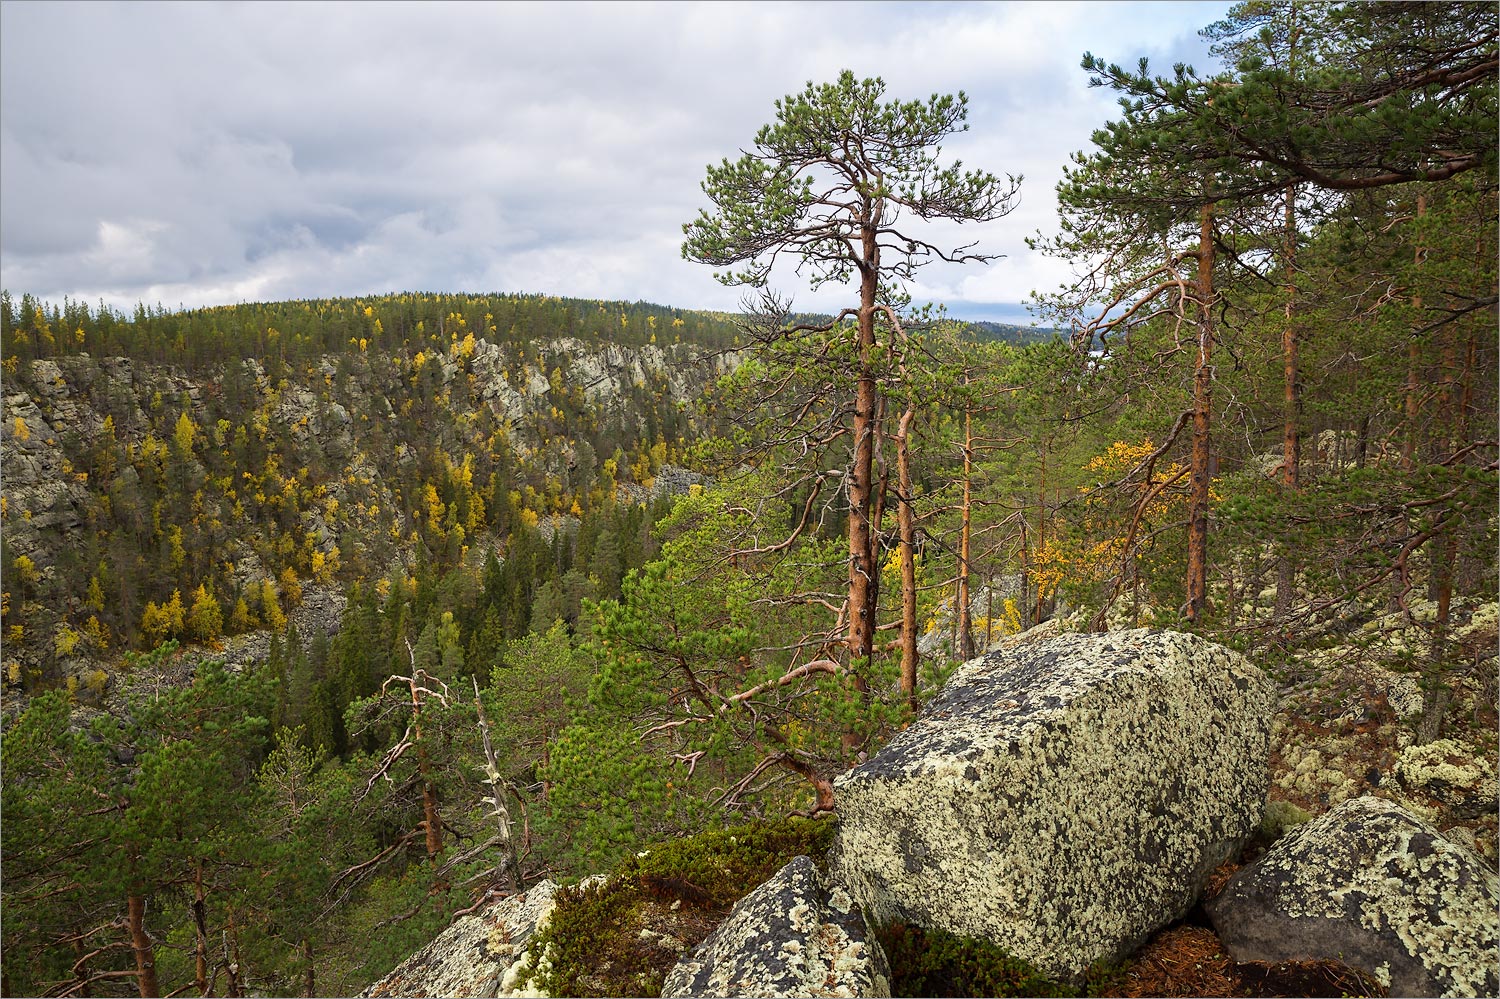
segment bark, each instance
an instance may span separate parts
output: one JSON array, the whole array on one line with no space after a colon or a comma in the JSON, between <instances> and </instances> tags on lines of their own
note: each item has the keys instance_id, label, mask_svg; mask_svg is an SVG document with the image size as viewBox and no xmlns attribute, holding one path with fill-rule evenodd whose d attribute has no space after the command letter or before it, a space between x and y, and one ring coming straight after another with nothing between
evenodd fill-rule
<instances>
[{"instance_id":1,"label":"bark","mask_svg":"<svg viewBox=\"0 0 1500 999\"><path fill-rule=\"evenodd\" d=\"M878 289L879 257L877 230L880 223L880 204L876 202L867 206L862 227L860 307L858 315L858 372L853 415L853 456L848 478L849 606L847 638L853 687L863 695L869 689L865 674L873 657L878 599L878 569L874 555L871 516L874 479L874 449L878 395L874 366L876 300ZM856 733L846 731L843 740L845 750L853 750L859 742Z\"/></svg>"},{"instance_id":2,"label":"bark","mask_svg":"<svg viewBox=\"0 0 1500 999\"><path fill-rule=\"evenodd\" d=\"M308 999L315 999L318 994L316 989L315 972L312 947L309 938L303 937L301 949L305 964L304 977L304 996Z\"/></svg>"},{"instance_id":3,"label":"bark","mask_svg":"<svg viewBox=\"0 0 1500 999\"><path fill-rule=\"evenodd\" d=\"M436 790L428 777L428 765L425 752L419 749L418 754L419 768L423 777L423 788L422 795L424 815L425 846L429 858L434 858L443 850L441 821Z\"/></svg>"},{"instance_id":4,"label":"bark","mask_svg":"<svg viewBox=\"0 0 1500 999\"><path fill-rule=\"evenodd\" d=\"M1438 409L1447 438L1442 454L1451 454L1453 448L1461 446L1461 417L1455 392L1457 379L1453 376L1459 364L1453 334L1444 337L1440 366L1441 370L1438 391ZM1457 553L1455 539L1451 531L1444 531L1429 542L1429 563L1432 567L1429 578L1429 598L1439 604L1439 619L1446 624L1446 605L1451 601L1453 581L1452 566Z\"/></svg>"},{"instance_id":5,"label":"bark","mask_svg":"<svg viewBox=\"0 0 1500 999\"><path fill-rule=\"evenodd\" d=\"M834 792L831 781L810 764L788 753L784 753L772 759L807 780L815 789L815 803L807 811L792 813L803 815L810 818L822 814L832 813L836 810Z\"/></svg>"},{"instance_id":6,"label":"bark","mask_svg":"<svg viewBox=\"0 0 1500 999\"><path fill-rule=\"evenodd\" d=\"M160 996L160 990L155 969L154 944L144 925L146 898L137 894L130 894L127 898L128 921L137 971L138 993L144 999Z\"/></svg>"},{"instance_id":7,"label":"bark","mask_svg":"<svg viewBox=\"0 0 1500 999\"><path fill-rule=\"evenodd\" d=\"M1039 453L1038 475L1039 479L1039 492L1038 523L1035 547L1035 553L1039 558L1045 551L1046 501L1046 453ZM1043 586L1038 582L1035 595L1035 610L1031 617L1033 624L1041 623L1044 618L1044 602L1046 598Z\"/></svg>"},{"instance_id":8,"label":"bark","mask_svg":"<svg viewBox=\"0 0 1500 999\"><path fill-rule=\"evenodd\" d=\"M1283 483L1292 491L1300 486L1300 450L1302 405L1299 360L1299 335L1294 319L1296 293L1295 266L1297 235L1295 216L1296 185L1292 184L1285 191L1284 266L1287 278L1283 338L1284 364L1284 442Z\"/></svg>"},{"instance_id":9,"label":"bark","mask_svg":"<svg viewBox=\"0 0 1500 999\"><path fill-rule=\"evenodd\" d=\"M1420 343L1415 334L1410 340L1408 350L1408 363L1404 405L1406 424L1406 431L1403 442L1402 460L1404 468L1411 469L1415 466L1417 435L1417 425L1420 408L1420 381L1419 377ZM1419 220L1425 216L1427 205L1425 195L1418 194L1415 214ZM1414 315L1420 316L1423 305L1423 297L1420 292L1412 295L1412 306ZM1419 245L1414 250L1414 263L1420 268L1425 256L1424 248Z\"/></svg>"},{"instance_id":10,"label":"bark","mask_svg":"<svg viewBox=\"0 0 1500 999\"><path fill-rule=\"evenodd\" d=\"M956 602L957 620L957 650L964 661L974 658L974 641L970 607L971 600L970 585L973 438L972 429L972 401L966 401L965 409L961 514ZM970 378L967 369L964 374L965 390L969 387Z\"/></svg>"},{"instance_id":11,"label":"bark","mask_svg":"<svg viewBox=\"0 0 1500 999\"><path fill-rule=\"evenodd\" d=\"M1207 563L1208 517L1211 455L1210 422L1212 395L1212 346L1214 334L1213 302L1213 205L1209 203L1201 207L1197 290L1199 315L1197 334L1198 350L1194 375L1192 444L1190 470L1190 494L1185 617L1190 624L1199 624L1207 608Z\"/></svg>"},{"instance_id":12,"label":"bark","mask_svg":"<svg viewBox=\"0 0 1500 999\"><path fill-rule=\"evenodd\" d=\"M239 999L243 994L240 976L241 967L238 946L238 937L233 908L231 907L228 914L227 938L229 950L226 971L226 995L232 999Z\"/></svg>"},{"instance_id":13,"label":"bark","mask_svg":"<svg viewBox=\"0 0 1500 999\"><path fill-rule=\"evenodd\" d=\"M1458 534L1451 525L1433 537L1429 544L1431 570L1430 588L1438 609L1433 629L1431 657L1425 685L1423 713L1418 732L1418 741L1424 744L1440 738L1444 713L1452 699L1450 687L1444 680L1447 664L1447 646L1451 623L1451 606L1459 554ZM1461 370L1458 355L1457 333L1451 330L1444 339L1439 394L1439 411L1447 437L1446 448L1448 454L1463 446L1469 436L1468 412L1472 396L1472 369L1476 354L1473 339L1467 344Z\"/></svg>"},{"instance_id":14,"label":"bark","mask_svg":"<svg viewBox=\"0 0 1500 999\"><path fill-rule=\"evenodd\" d=\"M194 892L192 911L195 930L195 974L194 983L200 996L207 996L209 992L208 957L208 946L206 920L206 908L202 877L202 864L199 860L194 866Z\"/></svg>"},{"instance_id":15,"label":"bark","mask_svg":"<svg viewBox=\"0 0 1500 999\"><path fill-rule=\"evenodd\" d=\"M1402 445L1402 467L1412 471L1416 462L1417 428L1420 409L1420 344L1417 336L1413 335L1409 340L1404 404L1405 430ZM1392 603L1398 607L1404 606L1405 597L1412 586L1407 572L1404 566L1396 578L1396 588L1392 595ZM1426 215L1426 197L1419 193L1416 204L1416 216L1419 220ZM1413 314L1419 317L1423 306L1423 297L1419 291L1412 296ZM1419 269L1426 255L1419 241L1413 252L1415 264Z\"/></svg>"},{"instance_id":16,"label":"bark","mask_svg":"<svg viewBox=\"0 0 1500 999\"><path fill-rule=\"evenodd\" d=\"M74 952L77 957L73 971L79 984L75 987L77 996L92 997L92 990L90 986L91 974L87 959L88 953L84 944L84 937L81 933L74 938L73 943ZM13 994L7 984L2 993L7 996Z\"/></svg>"},{"instance_id":17,"label":"bark","mask_svg":"<svg viewBox=\"0 0 1500 999\"><path fill-rule=\"evenodd\" d=\"M1299 361L1299 335L1293 320L1296 294L1295 263L1297 240L1295 213L1296 183L1286 187L1283 257L1283 264L1286 274L1286 297L1283 336L1284 384L1284 429L1282 478L1284 487L1290 492L1298 491L1300 484L1300 451L1302 406ZM1294 567L1289 553L1283 551L1278 558L1278 576L1275 615L1278 620L1284 620L1290 612L1295 582Z\"/></svg>"},{"instance_id":18,"label":"bark","mask_svg":"<svg viewBox=\"0 0 1500 999\"><path fill-rule=\"evenodd\" d=\"M421 719L421 701L419 690L418 672L415 668L414 653L413 658L413 673L410 682L413 716L413 742L415 747L419 773L422 783L422 795L424 815L425 846L429 859L435 858L443 849L441 820L438 808L438 800L435 786L431 781L429 760L422 740Z\"/></svg>"},{"instance_id":19,"label":"bark","mask_svg":"<svg viewBox=\"0 0 1500 999\"><path fill-rule=\"evenodd\" d=\"M507 888L513 893L524 890L519 861L511 830L511 821L504 797L509 786L501 775L499 763L492 745L490 728L479 693L476 678L471 677L478 722L482 738L482 746L485 756L485 782L490 789L490 810L497 823L501 851L502 877Z\"/></svg>"},{"instance_id":20,"label":"bark","mask_svg":"<svg viewBox=\"0 0 1500 999\"><path fill-rule=\"evenodd\" d=\"M1453 584L1452 569L1457 556L1457 537L1449 530L1438 534L1429 542L1435 555L1431 569L1432 577L1437 596L1437 611L1431 635L1428 663L1423 682L1423 708L1417 728L1416 742L1422 746L1440 738L1445 713L1452 700L1451 688L1445 677L1447 670L1447 652Z\"/></svg>"},{"instance_id":21,"label":"bark","mask_svg":"<svg viewBox=\"0 0 1500 999\"><path fill-rule=\"evenodd\" d=\"M917 710L916 685L919 660L917 622L917 593L915 563L915 514L912 503L913 498L908 433L916 410L909 404L898 422L897 453L899 501L898 512L902 590L902 608L900 689L913 713Z\"/></svg>"}]
</instances>

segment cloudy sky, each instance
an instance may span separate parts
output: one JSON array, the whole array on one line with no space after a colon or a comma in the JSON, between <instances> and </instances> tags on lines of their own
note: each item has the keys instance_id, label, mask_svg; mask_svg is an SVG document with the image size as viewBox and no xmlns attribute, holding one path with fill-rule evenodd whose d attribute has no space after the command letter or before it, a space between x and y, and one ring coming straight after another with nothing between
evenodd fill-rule
<instances>
[{"instance_id":1,"label":"cloudy sky","mask_svg":"<svg viewBox=\"0 0 1500 999\"><path fill-rule=\"evenodd\" d=\"M1019 206L1008 218L963 232L1005 258L986 267L928 267L913 294L967 318L1025 319L1018 302L1063 280L1065 266L1027 251L1025 236L1055 227L1053 190L1062 165L1115 110L1113 95L1089 88L1078 63L1084 50L1131 66L1142 55L1163 71L1176 61L1210 66L1198 29L1222 16L1227 3L775 3L735 4L61 3L5 0L0 5L0 287L58 302L65 296L131 309L137 301L169 307L403 291L518 291L732 310L742 292L715 284L709 268L680 259L681 225L708 204L699 187L706 164L735 156L774 115L773 100L848 70L885 79L891 98L911 99L964 90L970 97L970 131L949 141L944 153L997 174L1024 175ZM776 276L801 309L844 305L836 288L816 296L791 272Z\"/></svg>"}]
</instances>

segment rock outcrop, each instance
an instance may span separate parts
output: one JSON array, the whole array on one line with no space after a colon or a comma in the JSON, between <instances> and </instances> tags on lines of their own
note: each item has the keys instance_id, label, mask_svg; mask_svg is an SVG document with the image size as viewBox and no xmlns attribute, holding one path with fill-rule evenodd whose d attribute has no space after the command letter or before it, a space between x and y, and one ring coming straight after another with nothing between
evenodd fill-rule
<instances>
[{"instance_id":1,"label":"rock outcrop","mask_svg":"<svg viewBox=\"0 0 1500 999\"><path fill-rule=\"evenodd\" d=\"M1371 797L1354 798L1290 832L1253 864L1238 872L1206 907L1220 936L1236 961L1279 961L1334 958L1377 977L1397 996L1494 995L1497 990L1497 948L1500 944L1500 877L1471 851L1450 841L1394 803Z\"/></svg>"},{"instance_id":2,"label":"rock outcrop","mask_svg":"<svg viewBox=\"0 0 1500 999\"><path fill-rule=\"evenodd\" d=\"M1187 634L1139 630L1104 634L1074 634L977 659L961 668L917 720L874 758L834 782L841 817L831 867L874 917L988 939L1057 978L1077 980L1094 962L1122 957L1193 904L1208 873L1236 851L1260 821L1267 785L1266 757L1276 690L1263 674L1237 653Z\"/></svg>"},{"instance_id":3,"label":"rock outcrop","mask_svg":"<svg viewBox=\"0 0 1500 999\"><path fill-rule=\"evenodd\" d=\"M809 857L798 857L736 905L728 918L666 977L662 996L891 996L890 973L884 954L863 912L843 887L824 878Z\"/></svg>"},{"instance_id":4,"label":"rock outcrop","mask_svg":"<svg viewBox=\"0 0 1500 999\"><path fill-rule=\"evenodd\" d=\"M522 960L527 943L552 912L557 885L549 880L531 887L527 892L495 902L478 912L459 918L427 945L361 994L368 997L402 996L489 997L507 994L527 962Z\"/></svg>"}]
</instances>

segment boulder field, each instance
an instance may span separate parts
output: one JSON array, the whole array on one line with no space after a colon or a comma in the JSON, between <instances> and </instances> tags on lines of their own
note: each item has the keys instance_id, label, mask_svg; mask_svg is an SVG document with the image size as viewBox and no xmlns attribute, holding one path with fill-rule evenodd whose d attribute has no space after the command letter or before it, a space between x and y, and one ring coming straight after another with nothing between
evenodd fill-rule
<instances>
[{"instance_id":1,"label":"boulder field","mask_svg":"<svg viewBox=\"0 0 1500 999\"><path fill-rule=\"evenodd\" d=\"M825 868L799 857L746 897L707 939L684 955L666 979L663 995L889 995L893 976L872 928L891 921L987 940L1057 979L1077 984L1092 965L1120 959L1194 906L1214 868L1238 855L1265 812L1270 731L1278 692L1264 674L1239 654L1189 634L1136 630L1060 637L991 653L962 666L916 720L876 755L835 782L838 828ZM1288 834L1256 863L1242 870L1207 905L1235 961L1339 960L1390 983L1394 995L1494 994L1496 874L1487 863L1386 801L1354 799ZM468 933L448 931L367 994L460 994L450 961L432 948L483 958L483 993L515 994L528 986L522 969L547 957L519 953L534 919L498 933L489 912L517 903L507 900L460 921L490 921Z\"/></svg>"}]
</instances>

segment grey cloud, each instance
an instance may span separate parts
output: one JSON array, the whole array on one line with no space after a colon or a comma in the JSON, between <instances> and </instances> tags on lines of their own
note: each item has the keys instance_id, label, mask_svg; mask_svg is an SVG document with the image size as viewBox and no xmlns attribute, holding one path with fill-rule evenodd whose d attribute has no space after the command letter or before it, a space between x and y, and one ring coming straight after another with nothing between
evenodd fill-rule
<instances>
[{"instance_id":1,"label":"grey cloud","mask_svg":"<svg viewBox=\"0 0 1500 999\"><path fill-rule=\"evenodd\" d=\"M1085 47L1124 61L1150 50L1164 66L1194 48L1193 30L1221 15L1227 4L1171 5L983 4L419 4L63 5L11 1L0 15L0 285L44 296L192 304L412 289L541 291L732 309L740 297L677 255L681 224L697 213L704 165L735 154L772 115L772 100L849 67L862 75L884 74L893 95L907 98L964 88L971 96L973 131L950 142L948 153L995 172L1027 174L1022 206L1011 218L974 234L1010 258L984 272L933 269L922 287L955 303L1015 302L1056 268L1023 258L1022 237L1051 223L1051 189L1063 161L1111 111L1108 96L1087 91L1076 61ZM813 296L788 279L802 306L832 307L838 291Z\"/></svg>"}]
</instances>

